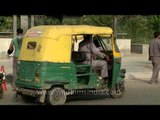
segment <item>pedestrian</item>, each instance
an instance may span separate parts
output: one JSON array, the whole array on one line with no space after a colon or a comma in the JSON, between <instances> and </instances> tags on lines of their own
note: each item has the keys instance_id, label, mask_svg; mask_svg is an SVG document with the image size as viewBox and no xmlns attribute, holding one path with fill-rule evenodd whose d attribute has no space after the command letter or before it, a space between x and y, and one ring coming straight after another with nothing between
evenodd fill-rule
<instances>
[{"instance_id":1,"label":"pedestrian","mask_svg":"<svg viewBox=\"0 0 160 120\"><path fill-rule=\"evenodd\" d=\"M154 37L151 42L149 46L149 59L152 63L153 67L151 80L149 82L150 84L154 83L158 83L158 79L160 67L160 32L155 32L154 35Z\"/></svg>"},{"instance_id":2,"label":"pedestrian","mask_svg":"<svg viewBox=\"0 0 160 120\"><path fill-rule=\"evenodd\" d=\"M11 42L9 48L7 52L9 55L13 53L14 51L13 62L13 87L15 87L15 83L17 76L17 66L18 58L19 56L22 43L22 41L23 29L19 28L17 30L17 36L11 40Z\"/></svg>"}]
</instances>

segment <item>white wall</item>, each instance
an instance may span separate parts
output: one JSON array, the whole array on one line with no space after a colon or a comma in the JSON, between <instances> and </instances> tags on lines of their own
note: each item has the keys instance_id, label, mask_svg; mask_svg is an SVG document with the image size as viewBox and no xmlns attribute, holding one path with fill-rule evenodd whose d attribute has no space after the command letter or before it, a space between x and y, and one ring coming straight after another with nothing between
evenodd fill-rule
<instances>
[{"instance_id":1,"label":"white wall","mask_svg":"<svg viewBox=\"0 0 160 120\"><path fill-rule=\"evenodd\" d=\"M119 48L119 50L120 50L122 55L130 55L131 51L131 39L117 39L117 44Z\"/></svg>"},{"instance_id":2,"label":"white wall","mask_svg":"<svg viewBox=\"0 0 160 120\"><path fill-rule=\"evenodd\" d=\"M148 55L149 44L143 44L143 53L144 55Z\"/></svg>"},{"instance_id":3,"label":"white wall","mask_svg":"<svg viewBox=\"0 0 160 120\"><path fill-rule=\"evenodd\" d=\"M13 38L0 38L0 58L6 58L7 56L7 51L10 45L10 43L12 39Z\"/></svg>"}]
</instances>

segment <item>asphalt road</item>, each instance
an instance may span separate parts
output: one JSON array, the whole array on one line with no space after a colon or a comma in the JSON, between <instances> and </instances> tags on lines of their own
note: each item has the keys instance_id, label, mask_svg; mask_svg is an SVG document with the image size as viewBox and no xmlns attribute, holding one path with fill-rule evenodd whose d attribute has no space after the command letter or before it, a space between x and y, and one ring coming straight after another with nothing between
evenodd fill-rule
<instances>
[{"instance_id":1,"label":"asphalt road","mask_svg":"<svg viewBox=\"0 0 160 120\"><path fill-rule=\"evenodd\" d=\"M126 91L123 97L114 99L109 96L108 94L104 95L95 95L73 96L69 96L67 101L64 105L160 105L160 83L156 84L149 84L148 82L150 79L152 72L152 66L150 61L148 61L148 56L146 55L136 54L132 54L128 56L124 56L122 60L122 68L125 68L127 71L126 75L125 82ZM4 65L8 78L7 81L7 90L4 95L3 99L0 99L0 105L41 105L41 104L37 102L31 103L25 103L20 97L16 100L15 94L12 90L12 88L10 82L11 82L12 64L11 59L7 60L8 59L3 59L1 60L0 61L0 65Z\"/></svg>"}]
</instances>

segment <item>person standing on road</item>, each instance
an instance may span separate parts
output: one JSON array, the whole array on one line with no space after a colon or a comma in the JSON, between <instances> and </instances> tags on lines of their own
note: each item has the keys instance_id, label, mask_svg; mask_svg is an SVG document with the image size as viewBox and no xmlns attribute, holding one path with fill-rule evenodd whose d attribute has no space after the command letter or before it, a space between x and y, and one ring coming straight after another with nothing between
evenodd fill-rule
<instances>
[{"instance_id":1,"label":"person standing on road","mask_svg":"<svg viewBox=\"0 0 160 120\"><path fill-rule=\"evenodd\" d=\"M17 30L17 36L14 38L12 40L10 44L10 46L7 52L8 54L9 55L13 53L14 50L13 64L13 87L15 87L15 83L17 76L17 66L18 58L19 56L22 43L22 41L23 29L19 28Z\"/></svg>"},{"instance_id":2,"label":"person standing on road","mask_svg":"<svg viewBox=\"0 0 160 120\"><path fill-rule=\"evenodd\" d=\"M149 59L152 63L153 67L151 80L149 82L150 84L154 83L158 83L158 79L160 68L160 32L155 32L154 35L154 40L153 38L149 46Z\"/></svg>"}]
</instances>

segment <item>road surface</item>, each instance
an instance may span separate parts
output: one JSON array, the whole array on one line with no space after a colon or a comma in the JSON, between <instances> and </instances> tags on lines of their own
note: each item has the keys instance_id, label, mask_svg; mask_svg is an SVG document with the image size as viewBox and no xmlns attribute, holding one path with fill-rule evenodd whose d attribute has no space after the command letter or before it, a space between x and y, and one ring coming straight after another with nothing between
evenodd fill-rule
<instances>
[{"instance_id":1,"label":"road surface","mask_svg":"<svg viewBox=\"0 0 160 120\"><path fill-rule=\"evenodd\" d=\"M130 54L132 55L125 56L123 57L122 62L122 68L125 68L127 72L126 75L125 81L126 91L123 97L114 99L109 97L108 94L104 95L91 95L85 96L87 95L81 96L70 96L65 104L66 105L160 105L160 83L156 84L149 84L148 82L150 79L152 70L152 66L150 61L148 61L148 57L147 55L135 54ZM7 85L7 91L5 91L4 98L0 100L0 105L41 105L41 104L37 102L31 103L25 103L20 97L16 100L15 94L12 90L12 88L10 82L11 82L12 64L11 59L3 59L1 60L0 61L0 65L4 65L5 69L6 72L8 76Z\"/></svg>"}]
</instances>

